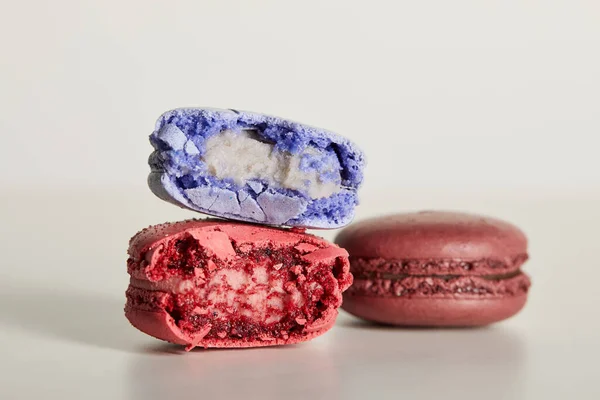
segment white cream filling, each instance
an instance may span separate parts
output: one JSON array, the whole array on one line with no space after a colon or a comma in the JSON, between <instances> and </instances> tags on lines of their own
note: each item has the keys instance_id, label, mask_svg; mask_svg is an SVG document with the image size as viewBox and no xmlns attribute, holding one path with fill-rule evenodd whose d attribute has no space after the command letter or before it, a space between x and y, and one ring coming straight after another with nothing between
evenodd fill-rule
<instances>
[{"instance_id":1,"label":"white cream filling","mask_svg":"<svg viewBox=\"0 0 600 400\"><path fill-rule=\"evenodd\" d=\"M255 267L251 274L244 271L229 269L224 269L217 272L203 288L198 289L198 296L209 300L209 306L202 310L196 310L201 313L220 313L219 309L228 308L237 312L253 320L264 322L268 324L278 322L285 316L284 305L291 302L297 307L301 307L305 304L302 295L294 286L289 294L284 288L284 281L280 279L272 279L265 267ZM221 315L225 319L228 315Z\"/></svg>"},{"instance_id":2,"label":"white cream filling","mask_svg":"<svg viewBox=\"0 0 600 400\"><path fill-rule=\"evenodd\" d=\"M274 145L257 140L255 134L251 131L244 131L237 133L230 130L226 130L206 140L206 150L202 160L206 163L209 173L220 179L230 178L240 185L252 180L263 180L276 187L305 191L313 198L328 197L342 189L340 184L341 180L339 169L332 163L322 170L301 171L299 167L303 155L320 155L324 151L313 148L307 148L303 153L295 155L290 153L274 150ZM336 173L336 180L324 182L319 179L321 173Z\"/></svg>"}]
</instances>

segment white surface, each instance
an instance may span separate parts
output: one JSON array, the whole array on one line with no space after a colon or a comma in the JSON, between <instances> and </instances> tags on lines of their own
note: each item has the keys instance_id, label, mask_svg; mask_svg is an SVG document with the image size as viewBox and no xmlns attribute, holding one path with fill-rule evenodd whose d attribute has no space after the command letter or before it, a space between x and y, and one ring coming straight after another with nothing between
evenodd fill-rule
<instances>
[{"instance_id":1,"label":"white surface","mask_svg":"<svg viewBox=\"0 0 600 400\"><path fill-rule=\"evenodd\" d=\"M0 125L2 136L0 167L12 173L0 174L0 182L20 183L24 179L80 184L82 180L99 184L138 184L147 171L146 162L149 150L146 138L158 116L167 109L192 105L244 109L288 117L346 135L363 147L370 161L366 182L371 187L381 187L391 180L402 187L532 187L600 185L597 151L600 147L600 50L600 2L596 0L453 0L407 1L373 0L288 1L266 0L83 1L79 0L31 1L0 0Z\"/></svg>"},{"instance_id":2,"label":"white surface","mask_svg":"<svg viewBox=\"0 0 600 400\"><path fill-rule=\"evenodd\" d=\"M600 307L598 244L600 189L600 73L600 2L594 0L520 1L301 1L88 1L68 0L23 2L0 0L0 240L3 257L0 267L0 399L153 399L184 398L299 399L314 398L599 399ZM308 344L285 348L239 351L196 351L188 355L135 331L122 316L126 284L125 251L130 235L150 224L192 217L190 213L157 200L144 186L150 149L147 139L157 117L168 108L197 105L244 109L288 117L344 134L358 143L370 158L358 218L392 211L442 208L480 212L514 221L530 236L532 260L525 266L534 279L529 303L519 316L488 329L431 331L370 328L344 316L330 333Z\"/></svg>"},{"instance_id":3,"label":"white surface","mask_svg":"<svg viewBox=\"0 0 600 400\"><path fill-rule=\"evenodd\" d=\"M531 259L525 268L534 278L529 302L522 313L510 320L485 329L459 330L390 329L365 325L344 314L332 331L311 342L297 346L250 350L197 350L187 353L142 334L131 327L123 316L124 292L128 282L125 262L128 237L147 224L185 218L192 214L155 199L148 189L107 188L103 191L25 192L14 190L1 195L3 259L0 270L0 361L0 399L177 399L182 398L307 399L423 398L466 399L600 399L600 388L597 383L600 354L598 308L600 304L597 225L600 220L600 194L575 197L553 195L502 197L500 193L484 195L410 191L404 194L368 193L359 209L359 218L395 210L430 208L466 209L505 218L521 226L530 238ZM323 232L331 239L333 232Z\"/></svg>"}]
</instances>

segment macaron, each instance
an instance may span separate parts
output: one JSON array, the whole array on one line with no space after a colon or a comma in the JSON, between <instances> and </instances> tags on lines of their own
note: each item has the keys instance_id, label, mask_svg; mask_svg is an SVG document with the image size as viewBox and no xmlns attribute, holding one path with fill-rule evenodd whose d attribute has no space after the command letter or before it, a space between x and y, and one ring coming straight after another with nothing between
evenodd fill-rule
<instances>
[{"instance_id":1,"label":"macaron","mask_svg":"<svg viewBox=\"0 0 600 400\"><path fill-rule=\"evenodd\" d=\"M149 187L158 197L182 207L219 217L242 221L281 226L316 228L336 228L344 226L352 220L358 200L357 191L363 181L364 155L355 145L345 138L326 130L263 114L242 111L204 108L186 108L168 111L160 117L150 138L154 150L149 159L151 170L148 180Z\"/></svg>"},{"instance_id":2,"label":"macaron","mask_svg":"<svg viewBox=\"0 0 600 400\"><path fill-rule=\"evenodd\" d=\"M347 252L338 246L298 229L283 229L211 219L161 224L149 227L136 234L130 241L127 264L130 281L126 294L125 315L134 327L159 339L186 346L186 351L196 347L256 347L299 343L321 335L333 326L342 300L342 293L352 283Z\"/></svg>"},{"instance_id":3,"label":"macaron","mask_svg":"<svg viewBox=\"0 0 600 400\"><path fill-rule=\"evenodd\" d=\"M526 237L520 229L509 223L493 218L465 213L429 211L425 212L397 214L362 221L345 228L334 241L349 252L354 283L344 295L343 310L366 320L387 324L410 326L479 326L501 321L514 315L524 307L531 281L520 268L528 258Z\"/></svg>"}]
</instances>

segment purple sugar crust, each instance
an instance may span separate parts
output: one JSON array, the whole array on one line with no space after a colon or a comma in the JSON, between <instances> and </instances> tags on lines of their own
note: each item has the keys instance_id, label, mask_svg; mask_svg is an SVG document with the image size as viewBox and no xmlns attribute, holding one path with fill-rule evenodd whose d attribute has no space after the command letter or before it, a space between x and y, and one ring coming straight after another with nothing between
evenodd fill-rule
<instances>
[{"instance_id":1,"label":"purple sugar crust","mask_svg":"<svg viewBox=\"0 0 600 400\"><path fill-rule=\"evenodd\" d=\"M148 159L151 170L148 180L149 187L159 198L185 208L216 216L257 223L315 228L337 228L348 224L354 216L354 208L358 203L357 190L363 180L364 156L356 146L346 139L327 131L279 118L255 113L230 110L188 108L172 110L162 115L157 122L155 130L149 138L155 150ZM342 190L328 197L317 199L312 198L305 192L268 186L268 182L250 181L241 186L230 180L216 178L207 173L205 166L201 160L206 139L225 130L239 131L243 129L253 129L262 140L274 143L276 150L299 154L308 146L324 150L324 156L303 156L300 167L303 171L320 170L325 164L339 163ZM323 181L335 180L334 175L321 174Z\"/></svg>"}]
</instances>

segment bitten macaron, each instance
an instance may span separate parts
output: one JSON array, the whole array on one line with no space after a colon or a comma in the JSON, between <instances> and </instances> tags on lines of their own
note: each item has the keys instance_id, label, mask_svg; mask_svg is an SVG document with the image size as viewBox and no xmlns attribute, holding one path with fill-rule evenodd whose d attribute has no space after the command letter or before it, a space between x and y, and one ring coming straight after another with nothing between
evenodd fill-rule
<instances>
[{"instance_id":1,"label":"bitten macaron","mask_svg":"<svg viewBox=\"0 0 600 400\"><path fill-rule=\"evenodd\" d=\"M184 108L166 112L160 117L149 140L155 149L148 160L151 170L148 180L149 188L160 198L184 208L227 219L277 226L329 229L345 226L353 219L355 207L358 203L358 190L362 183L365 160L362 151L349 140L330 131L263 114L243 111L206 108Z\"/></svg>"},{"instance_id":2,"label":"bitten macaron","mask_svg":"<svg viewBox=\"0 0 600 400\"><path fill-rule=\"evenodd\" d=\"M501 321L518 313L525 305L530 284L529 278L520 268L528 258L527 239L523 232L512 224L490 217L454 212L427 211L392 215L365 220L347 227L338 234L335 242L349 252L354 284L344 293L343 310L366 320L387 324L409 326L479 326Z\"/></svg>"},{"instance_id":3,"label":"bitten macaron","mask_svg":"<svg viewBox=\"0 0 600 400\"><path fill-rule=\"evenodd\" d=\"M130 241L128 267L130 277L125 314L133 326L154 337L185 346L188 351L195 347L250 347L292 344L307 341L326 332L333 326L342 300L342 292L352 283L347 252L343 249L322 239L299 230L284 229L210 219L161 224L149 227L136 234Z\"/></svg>"}]
</instances>

